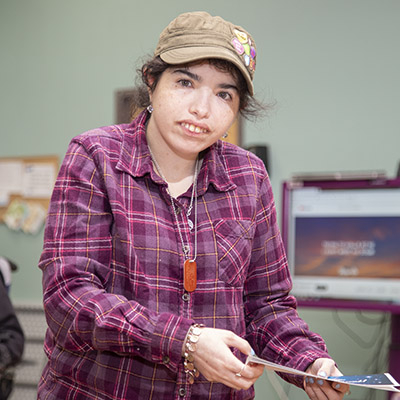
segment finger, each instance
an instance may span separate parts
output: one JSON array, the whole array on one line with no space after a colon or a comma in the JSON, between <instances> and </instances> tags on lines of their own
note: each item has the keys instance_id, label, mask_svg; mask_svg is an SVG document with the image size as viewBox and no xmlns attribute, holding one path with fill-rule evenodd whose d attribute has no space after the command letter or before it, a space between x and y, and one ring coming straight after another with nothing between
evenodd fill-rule
<instances>
[{"instance_id":1,"label":"finger","mask_svg":"<svg viewBox=\"0 0 400 400\"><path fill-rule=\"evenodd\" d=\"M247 389L253 385L253 380L249 379L246 377L238 373L234 373L232 372L230 373L225 373L223 377L223 378L219 381L227 386L228 386L237 390ZM244 368L242 372L246 369L246 365L244 365Z\"/></svg>"},{"instance_id":2,"label":"finger","mask_svg":"<svg viewBox=\"0 0 400 400\"><path fill-rule=\"evenodd\" d=\"M316 361L321 361L318 363L316 363L315 367L317 368L316 375L317 375L323 378L327 378L329 376L337 375L341 375L340 371L337 369L335 365L333 360L329 359L320 359Z\"/></svg>"},{"instance_id":3,"label":"finger","mask_svg":"<svg viewBox=\"0 0 400 400\"><path fill-rule=\"evenodd\" d=\"M343 393L347 393L349 390L349 386L350 385L339 382L330 382L331 387L338 392ZM340 376L342 375L339 370L335 367L333 367L331 371L327 372L323 371L325 370L320 370L317 374L323 378L327 378L328 376L332 377L336 376Z\"/></svg>"},{"instance_id":4,"label":"finger","mask_svg":"<svg viewBox=\"0 0 400 400\"><path fill-rule=\"evenodd\" d=\"M305 380L305 386L304 388L306 393L310 399L311 400L319 400L318 395L315 391L314 389L315 387L315 379L311 377L307 377Z\"/></svg>"},{"instance_id":5,"label":"finger","mask_svg":"<svg viewBox=\"0 0 400 400\"><path fill-rule=\"evenodd\" d=\"M346 394L349 392L349 388L350 388L348 384L345 384L337 382L331 382L331 385L333 389L341 393Z\"/></svg>"},{"instance_id":6,"label":"finger","mask_svg":"<svg viewBox=\"0 0 400 400\"><path fill-rule=\"evenodd\" d=\"M257 379L261 376L264 370L264 366L259 364L243 364L243 366L241 370L237 373L236 372L236 376L245 378L246 379L256 380Z\"/></svg>"},{"instance_id":7,"label":"finger","mask_svg":"<svg viewBox=\"0 0 400 400\"><path fill-rule=\"evenodd\" d=\"M253 366L248 365L250 364L244 364L244 366L240 372L241 373L236 373L234 376L236 383L236 384L240 386L240 389L247 389L251 387L262 374L265 368L261 365Z\"/></svg>"},{"instance_id":8,"label":"finger","mask_svg":"<svg viewBox=\"0 0 400 400\"><path fill-rule=\"evenodd\" d=\"M340 395L330 387L329 383L323 379L314 378L309 376L306 380L306 392L310 399L314 400L339 400Z\"/></svg>"},{"instance_id":9,"label":"finger","mask_svg":"<svg viewBox=\"0 0 400 400\"><path fill-rule=\"evenodd\" d=\"M252 351L252 349L250 345L246 340L231 332L231 333L227 338L226 344L230 347L232 347L236 348L242 352L243 354L250 355Z\"/></svg>"},{"instance_id":10,"label":"finger","mask_svg":"<svg viewBox=\"0 0 400 400\"><path fill-rule=\"evenodd\" d=\"M308 376L305 381L306 386L305 389L307 394L309 395L310 399L315 399L322 400L320 399L338 400L343 399L344 394L347 393L346 387L347 385L340 384L340 388L336 389L332 384L338 384L336 383L327 381L323 379L313 378ZM342 391L337 390L341 388Z\"/></svg>"},{"instance_id":11,"label":"finger","mask_svg":"<svg viewBox=\"0 0 400 400\"><path fill-rule=\"evenodd\" d=\"M349 391L350 387L348 384L340 382L331 382L331 386L337 391L341 393L347 394ZM342 376L342 374L335 366L333 373L329 376L333 377L338 376Z\"/></svg>"},{"instance_id":12,"label":"finger","mask_svg":"<svg viewBox=\"0 0 400 400\"><path fill-rule=\"evenodd\" d=\"M246 364L243 364L240 370L240 371L235 374L237 377L242 377L242 373L243 373L246 366Z\"/></svg>"}]
</instances>

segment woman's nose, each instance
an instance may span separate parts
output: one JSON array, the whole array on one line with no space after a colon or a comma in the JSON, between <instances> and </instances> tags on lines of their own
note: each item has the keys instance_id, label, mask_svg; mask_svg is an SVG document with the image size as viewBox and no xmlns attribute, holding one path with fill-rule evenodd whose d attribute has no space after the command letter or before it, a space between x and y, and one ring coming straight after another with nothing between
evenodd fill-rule
<instances>
[{"instance_id":1,"label":"woman's nose","mask_svg":"<svg viewBox=\"0 0 400 400\"><path fill-rule=\"evenodd\" d=\"M210 113L211 101L210 95L207 90L197 89L193 95L192 101L190 107L190 112L194 115L199 118L206 118L208 117Z\"/></svg>"}]
</instances>

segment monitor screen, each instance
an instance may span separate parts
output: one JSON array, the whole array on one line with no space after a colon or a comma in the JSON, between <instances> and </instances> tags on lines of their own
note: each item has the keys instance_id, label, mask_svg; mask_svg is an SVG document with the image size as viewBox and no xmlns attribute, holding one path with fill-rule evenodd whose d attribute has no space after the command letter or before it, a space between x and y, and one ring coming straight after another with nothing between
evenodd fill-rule
<instances>
[{"instance_id":1,"label":"monitor screen","mask_svg":"<svg viewBox=\"0 0 400 400\"><path fill-rule=\"evenodd\" d=\"M333 181L284 182L282 231L293 281L293 294L299 297L371 300L390 302L400 302L400 180L358 181Z\"/></svg>"}]
</instances>

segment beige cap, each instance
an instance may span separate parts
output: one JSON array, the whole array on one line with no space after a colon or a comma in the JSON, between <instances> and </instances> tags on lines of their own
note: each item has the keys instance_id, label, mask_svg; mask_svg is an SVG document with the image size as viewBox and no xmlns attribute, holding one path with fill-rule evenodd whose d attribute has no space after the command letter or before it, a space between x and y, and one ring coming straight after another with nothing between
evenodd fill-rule
<instances>
[{"instance_id":1,"label":"beige cap","mask_svg":"<svg viewBox=\"0 0 400 400\"><path fill-rule=\"evenodd\" d=\"M169 64L176 65L209 58L223 59L231 62L237 67L244 77L246 81L250 95L254 95L254 90L252 82L256 65L256 45L251 35L242 28L227 21L218 16L214 17L205 12L188 12L180 15L176 18L164 29L160 35L159 41L155 51L155 56L160 56L162 60Z\"/></svg>"}]
</instances>

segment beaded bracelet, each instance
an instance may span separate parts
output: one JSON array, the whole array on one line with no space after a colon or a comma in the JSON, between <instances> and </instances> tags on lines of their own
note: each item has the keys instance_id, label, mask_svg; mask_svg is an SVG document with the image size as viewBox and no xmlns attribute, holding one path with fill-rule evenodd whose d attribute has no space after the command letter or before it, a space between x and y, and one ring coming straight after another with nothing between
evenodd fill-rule
<instances>
[{"instance_id":1,"label":"beaded bracelet","mask_svg":"<svg viewBox=\"0 0 400 400\"><path fill-rule=\"evenodd\" d=\"M192 384L194 383L194 379L199 376L199 371L195 368L194 363L194 354L196 350L196 344L202 331L201 328L205 326L201 324L193 324L189 329L185 340L184 365L184 370L187 376L189 383Z\"/></svg>"}]
</instances>

